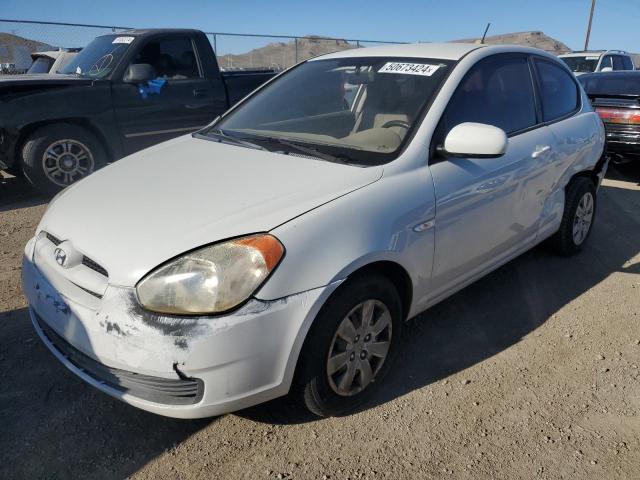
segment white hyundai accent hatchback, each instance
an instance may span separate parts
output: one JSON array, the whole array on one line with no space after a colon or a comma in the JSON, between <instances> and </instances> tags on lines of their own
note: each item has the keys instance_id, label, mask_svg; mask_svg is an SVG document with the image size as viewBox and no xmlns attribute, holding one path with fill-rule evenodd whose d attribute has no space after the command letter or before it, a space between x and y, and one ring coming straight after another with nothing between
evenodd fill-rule
<instances>
[{"instance_id":1,"label":"white hyundai accent hatchback","mask_svg":"<svg viewBox=\"0 0 640 480\"><path fill-rule=\"evenodd\" d=\"M322 56L299 64L257 90L204 130L141 151L100 171L62 192L53 200L24 252L23 283L35 329L44 343L65 366L94 387L137 407L166 416L192 418L222 414L290 393L318 415L344 414L375 393L398 351L404 322L546 239L562 254L573 254L584 246L594 220L597 188L606 169L603 126L568 67L541 50L520 47L453 44L421 44L351 50Z\"/></svg>"}]
</instances>

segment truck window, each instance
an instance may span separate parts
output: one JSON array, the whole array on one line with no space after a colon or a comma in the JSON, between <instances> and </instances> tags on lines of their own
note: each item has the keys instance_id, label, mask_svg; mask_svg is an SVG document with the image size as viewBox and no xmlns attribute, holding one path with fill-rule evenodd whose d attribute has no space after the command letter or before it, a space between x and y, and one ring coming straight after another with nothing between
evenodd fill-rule
<instances>
[{"instance_id":1,"label":"truck window","mask_svg":"<svg viewBox=\"0 0 640 480\"><path fill-rule=\"evenodd\" d=\"M199 78L200 74L195 54L191 40L188 36L179 36L149 41L137 54L132 63L144 63L149 64L154 67L159 77L171 80L175 80L193 78Z\"/></svg>"},{"instance_id":2,"label":"truck window","mask_svg":"<svg viewBox=\"0 0 640 480\"><path fill-rule=\"evenodd\" d=\"M604 69L604 68L608 67L613 69L612 55L606 55L603 59L601 64L600 66L600 70Z\"/></svg>"},{"instance_id":3,"label":"truck window","mask_svg":"<svg viewBox=\"0 0 640 480\"><path fill-rule=\"evenodd\" d=\"M570 57L561 57L561 59L573 72L580 73L585 73L594 72L597 66L598 61L600 57L594 56L572 56Z\"/></svg>"},{"instance_id":4,"label":"truck window","mask_svg":"<svg viewBox=\"0 0 640 480\"><path fill-rule=\"evenodd\" d=\"M617 55L613 56L613 69L616 70L625 70L625 67L623 61L623 57L619 56L620 55Z\"/></svg>"},{"instance_id":5,"label":"truck window","mask_svg":"<svg viewBox=\"0 0 640 480\"><path fill-rule=\"evenodd\" d=\"M621 58L623 58L624 68L626 70L634 70L634 65L630 57L625 56Z\"/></svg>"}]
</instances>

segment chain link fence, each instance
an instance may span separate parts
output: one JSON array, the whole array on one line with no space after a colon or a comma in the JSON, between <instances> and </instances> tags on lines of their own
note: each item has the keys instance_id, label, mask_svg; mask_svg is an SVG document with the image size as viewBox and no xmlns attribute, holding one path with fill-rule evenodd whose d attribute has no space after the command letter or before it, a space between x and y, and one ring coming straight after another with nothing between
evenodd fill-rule
<instances>
[{"instance_id":1,"label":"chain link fence","mask_svg":"<svg viewBox=\"0 0 640 480\"><path fill-rule=\"evenodd\" d=\"M213 32L206 33L218 57L221 68L227 70L260 69L264 68L282 70L303 60L322 54L349 49L382 44L404 43L398 42L356 39L343 39L314 36L298 36L245 34ZM97 36L126 30L130 27L0 19L0 74L17 74L27 72L33 62L32 53L82 48Z\"/></svg>"}]
</instances>

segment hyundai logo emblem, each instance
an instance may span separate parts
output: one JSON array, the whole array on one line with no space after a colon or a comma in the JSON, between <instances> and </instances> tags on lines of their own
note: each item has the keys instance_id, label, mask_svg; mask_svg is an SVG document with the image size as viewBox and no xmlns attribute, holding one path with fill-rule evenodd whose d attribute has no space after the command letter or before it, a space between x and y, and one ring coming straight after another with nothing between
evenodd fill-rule
<instances>
[{"instance_id":1,"label":"hyundai logo emblem","mask_svg":"<svg viewBox=\"0 0 640 480\"><path fill-rule=\"evenodd\" d=\"M67 259L67 255L65 251L60 248L56 248L54 251L54 256L57 264L63 267L65 267L65 266Z\"/></svg>"}]
</instances>

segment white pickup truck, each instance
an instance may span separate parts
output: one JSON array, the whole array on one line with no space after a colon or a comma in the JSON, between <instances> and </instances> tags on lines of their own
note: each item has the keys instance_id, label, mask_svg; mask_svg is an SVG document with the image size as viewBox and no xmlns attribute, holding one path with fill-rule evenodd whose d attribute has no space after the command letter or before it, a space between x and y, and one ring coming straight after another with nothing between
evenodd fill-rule
<instances>
[{"instance_id":1,"label":"white pickup truck","mask_svg":"<svg viewBox=\"0 0 640 480\"><path fill-rule=\"evenodd\" d=\"M558 56L577 76L586 73L616 71L635 70L634 60L629 53L621 50L605 50L601 51L578 51Z\"/></svg>"}]
</instances>

